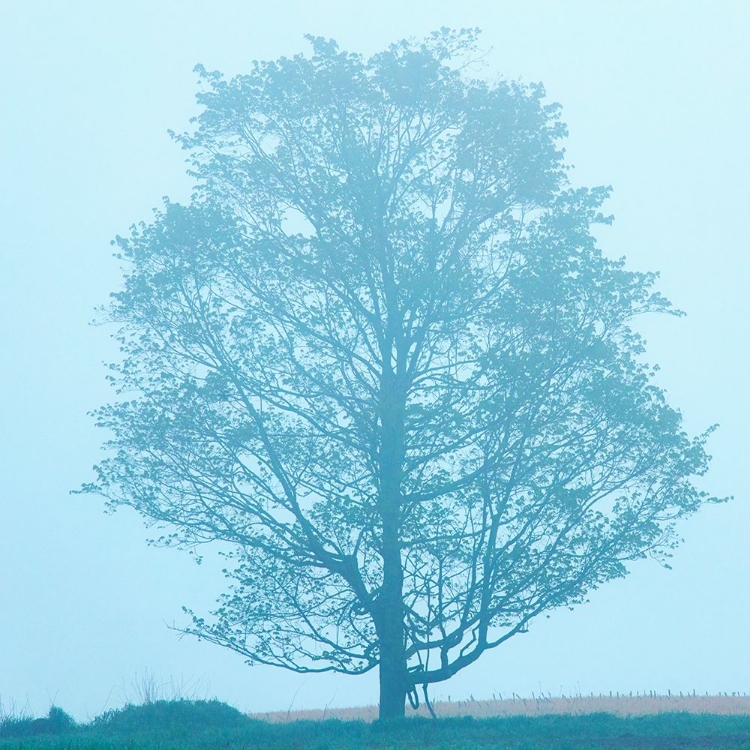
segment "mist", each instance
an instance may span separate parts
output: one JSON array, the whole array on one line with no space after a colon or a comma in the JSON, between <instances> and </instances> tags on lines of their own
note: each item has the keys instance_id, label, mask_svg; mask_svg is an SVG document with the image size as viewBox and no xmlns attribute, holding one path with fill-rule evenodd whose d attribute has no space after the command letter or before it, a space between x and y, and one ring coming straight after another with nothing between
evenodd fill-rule
<instances>
[{"instance_id":1,"label":"mist","mask_svg":"<svg viewBox=\"0 0 750 750\"><path fill-rule=\"evenodd\" d=\"M104 364L119 359L110 325L89 325L124 277L109 242L162 204L162 196L188 202L192 186L182 152L166 131L183 132L198 113L196 63L230 76L250 71L253 60L271 60L308 50L304 34L336 39L341 48L369 55L404 37L421 38L441 27L481 29L482 75L545 85L547 102L559 102L570 135L563 141L572 184L614 188L603 210L616 216L613 225L596 227L597 239L608 258L626 257L628 270L660 272L657 287L686 317L650 316L637 325L647 341L647 359L661 366L655 380L681 412L691 436L719 423L706 448L713 458L699 489L732 501L706 507L677 527L683 540L665 569L649 559L633 563L631 575L605 584L574 609L557 609L433 690L435 697L455 700L506 695L649 692L744 693L750 691L750 658L745 644L750 621L746 448L748 423L746 322L750 313L746 284L750 270L744 226L750 171L746 135L750 130L749 56L750 10L745 3L634 3L596 6L586 3L383 3L375 13L352 12L350 2L300 3L283 0L273 5L129 2L105 8L92 3L4 5L0 10L6 76L2 128L4 179L0 188L0 243L6 271L0 277L2 476L0 506L0 700L42 714L54 702L82 720L134 699L151 678L169 691L214 697L251 712L374 704L378 696L377 676L299 675L264 666L248 667L240 655L172 630L190 624L181 607L207 613L225 588L221 560L208 550L201 566L182 551L149 546L142 517L126 507L108 516L101 498L69 493L91 478L91 466L100 460L103 436L88 413L112 399Z\"/></svg>"}]
</instances>

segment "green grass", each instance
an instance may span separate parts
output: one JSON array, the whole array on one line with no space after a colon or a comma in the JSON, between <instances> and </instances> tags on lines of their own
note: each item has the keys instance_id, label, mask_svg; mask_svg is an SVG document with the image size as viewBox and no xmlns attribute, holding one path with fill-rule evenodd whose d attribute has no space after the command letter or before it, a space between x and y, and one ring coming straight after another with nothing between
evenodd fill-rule
<instances>
[{"instance_id":1,"label":"green grass","mask_svg":"<svg viewBox=\"0 0 750 750\"><path fill-rule=\"evenodd\" d=\"M0 723L0 750L261 750L474 750L485 747L500 750L579 750L599 748L622 750L649 748L668 750L683 748L750 750L750 716L726 716L679 713L623 718L604 713L579 716L551 715L535 717L412 719L395 722L344 722L336 720L271 724L250 718L230 706L216 701L161 701L109 711L87 724L77 726L63 710L53 707L47 719L7 718Z\"/></svg>"}]
</instances>

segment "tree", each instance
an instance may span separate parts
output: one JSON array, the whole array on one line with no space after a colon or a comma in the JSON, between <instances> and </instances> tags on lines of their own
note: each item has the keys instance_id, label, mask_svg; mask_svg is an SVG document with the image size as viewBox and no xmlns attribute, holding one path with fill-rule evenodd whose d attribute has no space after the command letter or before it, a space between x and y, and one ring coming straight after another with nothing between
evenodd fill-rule
<instances>
[{"instance_id":1,"label":"tree","mask_svg":"<svg viewBox=\"0 0 750 750\"><path fill-rule=\"evenodd\" d=\"M85 490L102 494L112 506L131 506L167 532L160 541L186 547L218 542L228 555L231 585L208 620L195 615L186 631L242 654L248 661L304 672L360 674L379 667L381 717L400 717L418 689L449 678L553 608L574 605L605 581L625 575L628 562L651 555L663 561L675 543L673 523L712 499L693 485L707 468L706 433L691 439L656 384L632 321L646 312L676 313L654 289L655 274L633 272L600 252L590 227L610 220L599 212L609 190L570 187L560 144L567 131L541 86L472 77L477 34L443 30L420 42L401 42L370 58L341 51L334 42L311 37L312 53L260 64L229 81L200 67L202 111L192 132L175 137L189 153L196 189L188 205L170 202L115 243L126 267L124 288L113 295L107 318L116 323L124 358L110 370L118 398L96 412L99 425L111 431L110 452Z\"/></svg>"}]
</instances>

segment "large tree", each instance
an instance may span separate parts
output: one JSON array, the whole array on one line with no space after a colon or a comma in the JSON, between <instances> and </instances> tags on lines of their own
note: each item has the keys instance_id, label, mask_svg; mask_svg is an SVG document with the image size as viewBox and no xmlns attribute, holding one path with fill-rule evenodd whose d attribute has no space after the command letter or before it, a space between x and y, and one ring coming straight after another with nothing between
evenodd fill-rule
<instances>
[{"instance_id":1,"label":"large tree","mask_svg":"<svg viewBox=\"0 0 750 750\"><path fill-rule=\"evenodd\" d=\"M476 34L443 30L420 42L401 42L369 58L340 51L334 42L311 37L312 53L259 64L231 81L200 67L202 110L189 134L175 136L189 153L196 188L188 205L170 202L116 243L126 267L124 289L112 295L108 319L117 322L123 357L111 370L118 397L96 413L112 436L95 481L86 487L168 529L162 540L187 547L215 542L230 552L230 588L207 620L194 615L189 631L257 662L303 672L363 673L379 667L381 717L401 716L418 688L447 679L526 627L540 613L581 602L592 589L627 572L627 563L647 555L667 556L675 541L673 523L711 499L692 484L706 469L705 434L691 439L653 379L632 320L645 313L674 311L653 288L654 274L633 272L602 254L591 233L608 190L570 187L560 144L567 130L540 85L485 80L472 73Z\"/></svg>"}]
</instances>

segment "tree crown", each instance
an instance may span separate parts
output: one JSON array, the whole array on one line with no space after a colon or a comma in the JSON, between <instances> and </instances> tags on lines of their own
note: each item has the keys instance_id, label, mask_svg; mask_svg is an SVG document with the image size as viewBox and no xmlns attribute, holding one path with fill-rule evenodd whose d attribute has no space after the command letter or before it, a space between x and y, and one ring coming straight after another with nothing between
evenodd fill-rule
<instances>
[{"instance_id":1,"label":"tree crown","mask_svg":"<svg viewBox=\"0 0 750 750\"><path fill-rule=\"evenodd\" d=\"M168 541L189 546L217 540L231 545L233 586L209 622L197 616L190 631L244 654L249 660L304 671L364 672L381 663L391 620L397 620L407 687L443 680L519 631L541 612L580 601L603 581L626 574L626 563L649 554L665 559L674 543L673 523L711 499L692 484L706 469L705 434L691 439L653 378L632 320L647 312L675 312L653 288L655 274L633 272L601 253L591 233L609 190L570 187L560 143L567 131L541 86L469 77L466 66L476 53L476 33L441 31L421 42L401 42L368 59L341 51L334 42L311 37L312 55L255 64L251 73L228 80L199 66L202 111L192 132L175 137L189 151L196 188L189 206L167 201L152 221L115 240L127 267L124 289L111 297L110 318L118 323L124 361L111 369L120 399L98 411L98 422L114 435L91 489L172 529Z\"/></svg>"}]
</instances>

